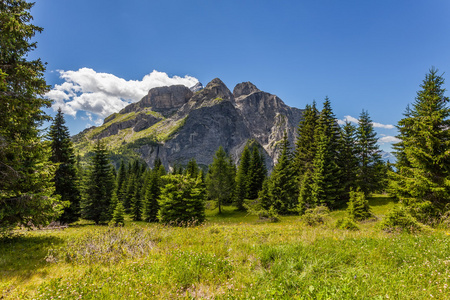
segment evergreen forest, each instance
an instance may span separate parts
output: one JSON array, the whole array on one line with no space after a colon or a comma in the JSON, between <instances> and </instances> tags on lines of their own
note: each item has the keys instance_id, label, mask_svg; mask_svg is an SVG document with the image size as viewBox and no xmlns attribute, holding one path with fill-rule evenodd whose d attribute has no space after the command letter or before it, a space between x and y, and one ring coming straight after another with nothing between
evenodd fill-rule
<instances>
[{"instance_id":1,"label":"evergreen forest","mask_svg":"<svg viewBox=\"0 0 450 300\"><path fill-rule=\"evenodd\" d=\"M278 156L273 169L269 172L263 150L255 140L248 140L237 162L222 146L215 150L210 166L199 166L193 158L187 165L165 166L158 157L151 168L141 159L129 158L114 166L106 143L98 138L92 155L84 160L76 153L61 108L53 119L44 112L53 103L43 96L49 89L44 77L45 64L41 59L29 60L27 54L38 46L30 39L44 29L32 24L31 4L22 0L3 0L0 4L0 299L335 299L411 299L450 299L450 241L450 110L442 73L432 66L397 125L399 142L394 145L395 163L383 162L370 113L363 109L355 126L349 122L339 124L334 114L330 98L308 104L298 125L295 145L290 145L286 133L276 146Z\"/></svg>"}]
</instances>

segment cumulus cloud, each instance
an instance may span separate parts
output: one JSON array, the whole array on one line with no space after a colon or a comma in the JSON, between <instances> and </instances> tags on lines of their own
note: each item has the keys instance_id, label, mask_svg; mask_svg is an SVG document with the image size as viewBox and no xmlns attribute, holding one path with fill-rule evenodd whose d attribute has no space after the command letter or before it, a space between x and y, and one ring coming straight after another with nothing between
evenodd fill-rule
<instances>
[{"instance_id":1,"label":"cumulus cloud","mask_svg":"<svg viewBox=\"0 0 450 300\"><path fill-rule=\"evenodd\" d=\"M141 80L127 80L108 73L99 73L89 68L82 68L77 71L67 71L59 70L60 78L64 80L63 84L55 85L53 89L46 94L48 98L54 100L53 108L55 111L60 107L63 112L76 117L78 111L85 111L89 119L93 120L91 114L96 114L99 118L93 122L97 124L101 122L101 118L105 117L120 110L131 102L136 102L146 95L151 88L165 86L175 85L179 84L191 87L198 83L198 79L187 75L183 77L175 76L171 77L163 72L159 72L155 70L149 74L144 76Z\"/></svg>"},{"instance_id":2,"label":"cumulus cloud","mask_svg":"<svg viewBox=\"0 0 450 300\"><path fill-rule=\"evenodd\" d=\"M378 141L380 144L391 143L397 143L401 141L401 140L393 136L389 136L386 135L382 136L382 137L378 139Z\"/></svg>"},{"instance_id":3,"label":"cumulus cloud","mask_svg":"<svg viewBox=\"0 0 450 300\"><path fill-rule=\"evenodd\" d=\"M344 117L342 120L338 120L338 124L342 125L346 123L347 121L353 123L357 124L358 123L358 119L353 117L349 115L345 116ZM395 126L388 124L383 124L375 122L372 122L373 127L375 128L394 129L395 127Z\"/></svg>"}]
</instances>

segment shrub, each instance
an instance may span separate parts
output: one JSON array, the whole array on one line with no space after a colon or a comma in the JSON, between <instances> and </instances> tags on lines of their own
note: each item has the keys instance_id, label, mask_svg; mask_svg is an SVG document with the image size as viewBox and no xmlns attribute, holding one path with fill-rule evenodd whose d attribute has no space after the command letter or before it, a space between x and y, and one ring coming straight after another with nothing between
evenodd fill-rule
<instances>
[{"instance_id":1,"label":"shrub","mask_svg":"<svg viewBox=\"0 0 450 300\"><path fill-rule=\"evenodd\" d=\"M348 203L348 206L347 211L351 218L352 218L357 221L360 221L368 219L372 217L373 215L370 208L368 201L365 197L364 193L360 191L352 191L354 190L350 191L350 199Z\"/></svg>"},{"instance_id":2,"label":"shrub","mask_svg":"<svg viewBox=\"0 0 450 300\"><path fill-rule=\"evenodd\" d=\"M306 224L310 226L315 226L320 224L324 224L325 219L329 214L329 209L325 206L318 206L316 207L311 209L307 209L302 217Z\"/></svg>"},{"instance_id":3,"label":"shrub","mask_svg":"<svg viewBox=\"0 0 450 300\"><path fill-rule=\"evenodd\" d=\"M398 205L393 207L380 223L380 228L387 232L400 232L404 231L409 233L421 231L423 227L408 211L406 208L400 205Z\"/></svg>"},{"instance_id":4,"label":"shrub","mask_svg":"<svg viewBox=\"0 0 450 300\"><path fill-rule=\"evenodd\" d=\"M336 228L340 229L349 230L359 230L359 228L354 220L350 218L347 217L339 219L336 223Z\"/></svg>"},{"instance_id":5,"label":"shrub","mask_svg":"<svg viewBox=\"0 0 450 300\"><path fill-rule=\"evenodd\" d=\"M280 221L280 218L277 211L276 210L272 204L268 210L267 210L262 207L261 202L258 198L257 200L247 200L243 203L243 207L246 209L249 214L258 216L260 220L264 220L263 221L267 220L270 222L276 222Z\"/></svg>"}]
</instances>

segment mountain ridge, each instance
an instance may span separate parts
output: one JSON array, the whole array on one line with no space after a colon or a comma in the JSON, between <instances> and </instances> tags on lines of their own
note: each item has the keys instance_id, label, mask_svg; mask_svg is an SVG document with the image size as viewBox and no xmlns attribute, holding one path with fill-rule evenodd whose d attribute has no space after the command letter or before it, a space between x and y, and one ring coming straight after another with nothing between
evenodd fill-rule
<instances>
[{"instance_id":1,"label":"mountain ridge","mask_svg":"<svg viewBox=\"0 0 450 300\"><path fill-rule=\"evenodd\" d=\"M236 163L246 143L250 140L255 141L264 152L268 169L272 168L278 157L278 144L285 131L292 146L295 142L297 126L302 117L303 110L287 106L278 96L260 90L250 82L238 83L231 92L219 78L214 78L203 89L201 84L195 86L195 91L181 85L152 88L140 101L130 104L119 112L106 117L102 125L84 130L73 138L75 146L81 154L86 154L92 151L94 142L98 139L104 140L112 152L118 154L131 153L138 156L151 166L156 158L160 158L166 168L171 168L175 165L186 165L190 159L195 158L198 164L207 166L211 163L216 150L221 146L232 156Z\"/></svg>"}]
</instances>

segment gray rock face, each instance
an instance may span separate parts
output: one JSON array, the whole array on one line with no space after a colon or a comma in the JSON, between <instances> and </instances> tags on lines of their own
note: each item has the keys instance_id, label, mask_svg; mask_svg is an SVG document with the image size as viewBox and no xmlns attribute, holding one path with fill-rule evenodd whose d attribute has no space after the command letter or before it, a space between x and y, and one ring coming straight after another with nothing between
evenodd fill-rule
<instances>
[{"instance_id":1,"label":"gray rock face","mask_svg":"<svg viewBox=\"0 0 450 300\"><path fill-rule=\"evenodd\" d=\"M156 157L160 158L166 168L170 168L177 164L186 165L191 158L195 158L198 164L206 166L210 164L217 149L221 146L232 155L233 159L237 162L247 141L252 139L260 145L265 151L267 168L271 170L279 155L278 143L286 130L291 145L295 143L297 126L302 117L302 110L285 105L281 99L274 95L259 90L256 86L249 82L240 83L234 89L233 94L220 79L216 78L209 82L206 87L194 93L189 89L183 86L175 86L151 89L148 94L139 103L130 104L119 113L136 112L136 117L123 122L114 122L100 133L99 137L109 136L117 133L124 128L133 128L133 132L138 132L158 123L160 128L167 129L178 127L165 139L156 144L147 144L135 149L151 167ZM144 114L150 110L163 114L161 118L151 114ZM115 117L108 117L109 122Z\"/></svg>"}]
</instances>

